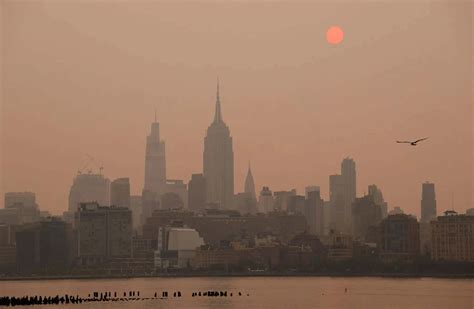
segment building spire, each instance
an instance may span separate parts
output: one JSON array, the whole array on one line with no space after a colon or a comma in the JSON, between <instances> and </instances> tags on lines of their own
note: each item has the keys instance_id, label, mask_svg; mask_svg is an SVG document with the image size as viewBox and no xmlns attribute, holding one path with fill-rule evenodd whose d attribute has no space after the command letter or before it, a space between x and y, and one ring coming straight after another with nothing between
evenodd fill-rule
<instances>
[{"instance_id":1,"label":"building spire","mask_svg":"<svg viewBox=\"0 0 474 309\"><path fill-rule=\"evenodd\" d=\"M216 98L216 102L215 115L214 122L222 122L221 107L219 91L219 78L217 78L217 87Z\"/></svg>"},{"instance_id":2,"label":"building spire","mask_svg":"<svg viewBox=\"0 0 474 309\"><path fill-rule=\"evenodd\" d=\"M255 199L256 199L255 185L251 169L250 160L249 163L247 175L245 181L244 187L245 193L250 194L251 197Z\"/></svg>"},{"instance_id":3,"label":"building spire","mask_svg":"<svg viewBox=\"0 0 474 309\"><path fill-rule=\"evenodd\" d=\"M157 113L156 108L155 106L154 113L154 121L156 124L157 120Z\"/></svg>"}]
</instances>

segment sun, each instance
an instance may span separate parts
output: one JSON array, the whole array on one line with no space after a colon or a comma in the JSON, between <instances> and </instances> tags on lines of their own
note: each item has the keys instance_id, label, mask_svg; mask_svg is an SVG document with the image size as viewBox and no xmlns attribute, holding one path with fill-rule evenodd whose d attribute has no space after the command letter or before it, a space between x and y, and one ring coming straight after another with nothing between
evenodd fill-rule
<instances>
[{"instance_id":1,"label":"sun","mask_svg":"<svg viewBox=\"0 0 474 309\"><path fill-rule=\"evenodd\" d=\"M326 34L326 38L328 43L334 45L340 44L342 41L344 37L344 33L342 29L340 27L336 26L332 26L327 30Z\"/></svg>"}]
</instances>

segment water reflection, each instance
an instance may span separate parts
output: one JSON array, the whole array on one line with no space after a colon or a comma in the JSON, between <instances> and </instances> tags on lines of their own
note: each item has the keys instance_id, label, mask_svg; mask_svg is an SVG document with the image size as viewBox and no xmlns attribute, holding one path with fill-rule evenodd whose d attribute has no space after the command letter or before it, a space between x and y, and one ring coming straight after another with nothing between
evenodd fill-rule
<instances>
[{"instance_id":1,"label":"water reflection","mask_svg":"<svg viewBox=\"0 0 474 309\"><path fill-rule=\"evenodd\" d=\"M441 308L472 308L473 280L425 279L354 278L304 277L258 277L254 278L242 277L203 277L201 278L142 278L119 280L56 280L34 281L0 281L0 295L18 296L35 295L51 296L68 294L86 297L95 291L103 292L110 291L112 296L116 294L120 296L131 291L136 291L135 297L146 298L154 298L155 293L161 297L163 291L168 291L168 299L153 299L134 301L90 303L74 305L51 306L57 308L206 308L346 308L388 308L399 307L414 308L418 307ZM193 292L227 291L227 296L193 296ZM40 306L37 308L46 308L49 306ZM177 297L179 291L182 297ZM240 291L243 296L237 296Z\"/></svg>"}]
</instances>

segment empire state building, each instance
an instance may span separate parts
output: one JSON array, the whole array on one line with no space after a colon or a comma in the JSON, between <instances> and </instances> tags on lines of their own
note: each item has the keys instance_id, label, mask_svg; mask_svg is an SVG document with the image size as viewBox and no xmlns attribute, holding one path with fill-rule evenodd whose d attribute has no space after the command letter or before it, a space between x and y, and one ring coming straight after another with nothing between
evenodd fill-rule
<instances>
[{"instance_id":1,"label":"empire state building","mask_svg":"<svg viewBox=\"0 0 474 309\"><path fill-rule=\"evenodd\" d=\"M207 202L219 204L219 208L225 209L229 209L233 208L234 186L234 165L232 141L229 128L222 119L221 108L221 104L219 94L219 82L217 86L216 102L214 120L208 128L206 136L204 140L203 169L204 176L206 180L206 190Z\"/></svg>"}]
</instances>

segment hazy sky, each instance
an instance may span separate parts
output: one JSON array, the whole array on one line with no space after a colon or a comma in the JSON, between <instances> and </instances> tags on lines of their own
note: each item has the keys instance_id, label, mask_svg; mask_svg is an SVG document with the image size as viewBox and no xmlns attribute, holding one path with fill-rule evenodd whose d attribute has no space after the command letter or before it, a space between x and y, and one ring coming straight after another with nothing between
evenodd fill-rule
<instances>
[{"instance_id":1,"label":"hazy sky","mask_svg":"<svg viewBox=\"0 0 474 309\"><path fill-rule=\"evenodd\" d=\"M456 211L472 207L473 171L472 106L473 102L472 53L472 2L468 1L294 1L280 2L260 1L170 2L145 1L5 1L1 2L3 78L1 126L2 132L2 191L35 191L41 209L61 214L67 207L67 197L73 178L89 153L105 166L104 173L110 179L127 176L131 178L132 192L139 195L143 185L145 140L156 108L163 138L166 142L168 178L189 180L191 173L202 172L203 137L213 117L216 77L220 77L223 117L230 128L234 143L236 193L242 190L249 159L258 191L266 184L273 191L295 188L302 194L306 185L320 185L324 199L328 199L328 176L339 172L341 160L348 155L356 161L359 196L367 191L367 184L378 184L390 206L401 206L407 213L420 214L421 182L428 180L436 184L439 213L451 207L453 195ZM338 25L346 32L343 43L333 47L325 41L325 32L331 25ZM396 139L414 139L430 137L417 147L394 143Z\"/></svg>"}]
</instances>

